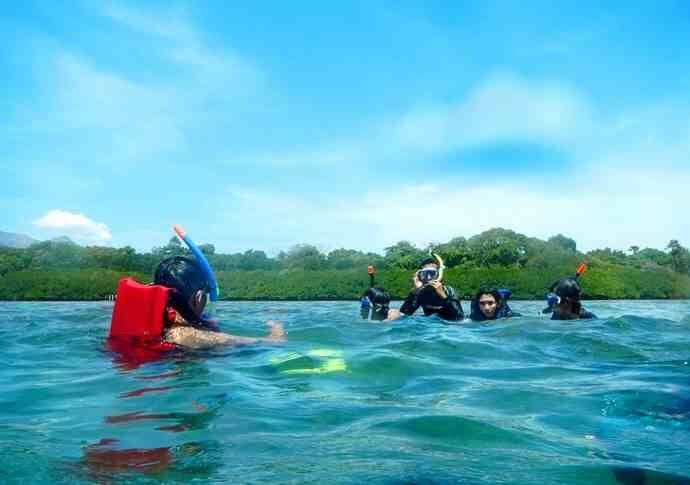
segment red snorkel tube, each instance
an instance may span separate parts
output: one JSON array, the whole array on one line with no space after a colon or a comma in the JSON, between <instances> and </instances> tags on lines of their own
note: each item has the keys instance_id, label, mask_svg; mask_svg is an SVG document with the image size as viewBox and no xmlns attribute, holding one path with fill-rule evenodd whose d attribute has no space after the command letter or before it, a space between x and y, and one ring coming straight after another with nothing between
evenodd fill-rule
<instances>
[{"instance_id":1,"label":"red snorkel tube","mask_svg":"<svg viewBox=\"0 0 690 485\"><path fill-rule=\"evenodd\" d=\"M375 269L373 265L368 265L367 270L368 273L370 278L370 287L372 287L372 289L375 285Z\"/></svg>"}]
</instances>

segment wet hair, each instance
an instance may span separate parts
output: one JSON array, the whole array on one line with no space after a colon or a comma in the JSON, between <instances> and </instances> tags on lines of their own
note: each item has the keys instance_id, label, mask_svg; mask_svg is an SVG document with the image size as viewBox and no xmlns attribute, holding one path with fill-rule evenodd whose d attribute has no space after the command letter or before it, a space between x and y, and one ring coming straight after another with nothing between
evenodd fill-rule
<instances>
[{"instance_id":1,"label":"wet hair","mask_svg":"<svg viewBox=\"0 0 690 485\"><path fill-rule=\"evenodd\" d=\"M420 261L419 266L419 268L421 268L427 265L432 264L439 266L439 262L434 258L430 257L428 258L426 258Z\"/></svg>"},{"instance_id":2,"label":"wet hair","mask_svg":"<svg viewBox=\"0 0 690 485\"><path fill-rule=\"evenodd\" d=\"M552 291L564 301L568 303L571 313L578 314L581 312L582 308L580 301L581 288L575 278L570 277L568 278L564 278L556 282L552 287Z\"/></svg>"},{"instance_id":3,"label":"wet hair","mask_svg":"<svg viewBox=\"0 0 690 485\"><path fill-rule=\"evenodd\" d=\"M553 292L560 297L565 298L569 298L575 300L579 300L581 291L581 289L576 279L574 278L565 278L560 280L553 285Z\"/></svg>"},{"instance_id":4,"label":"wet hair","mask_svg":"<svg viewBox=\"0 0 690 485\"><path fill-rule=\"evenodd\" d=\"M364 292L363 297L368 299L372 307L371 320L383 320L388 317L389 307L391 298L389 293L380 288L374 287L370 287ZM362 314L363 318L368 318L368 310L366 315Z\"/></svg>"},{"instance_id":5,"label":"wet hair","mask_svg":"<svg viewBox=\"0 0 690 485\"><path fill-rule=\"evenodd\" d=\"M192 310L189 304L189 300L198 290L209 291L208 284L204 275L196 260L180 256L175 256L166 259L161 262L156 269L154 277L154 284L161 285L173 289L170 298L170 302L174 309L180 312L185 319L189 321L195 321L199 319Z\"/></svg>"},{"instance_id":6,"label":"wet hair","mask_svg":"<svg viewBox=\"0 0 690 485\"><path fill-rule=\"evenodd\" d=\"M499 304L501 300L501 296L496 288L488 287L489 286L484 286L479 288L479 289L475 295L475 300L479 301L480 297L485 294L489 294L493 296L497 304Z\"/></svg>"}]
</instances>

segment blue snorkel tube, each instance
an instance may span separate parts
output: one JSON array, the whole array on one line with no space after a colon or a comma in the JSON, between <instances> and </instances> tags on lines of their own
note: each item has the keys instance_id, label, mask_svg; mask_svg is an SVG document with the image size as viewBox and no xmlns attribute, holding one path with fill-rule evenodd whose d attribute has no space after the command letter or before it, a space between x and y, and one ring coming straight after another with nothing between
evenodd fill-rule
<instances>
[{"instance_id":1,"label":"blue snorkel tube","mask_svg":"<svg viewBox=\"0 0 690 485\"><path fill-rule=\"evenodd\" d=\"M213 271L208 261L203 253L193 241L189 237L181 227L177 225L173 225L173 229L176 234L187 246L197 261L204 275L209 287L209 298L211 302L216 302L219 296L219 288ZM203 317L208 319L208 313Z\"/></svg>"}]
</instances>

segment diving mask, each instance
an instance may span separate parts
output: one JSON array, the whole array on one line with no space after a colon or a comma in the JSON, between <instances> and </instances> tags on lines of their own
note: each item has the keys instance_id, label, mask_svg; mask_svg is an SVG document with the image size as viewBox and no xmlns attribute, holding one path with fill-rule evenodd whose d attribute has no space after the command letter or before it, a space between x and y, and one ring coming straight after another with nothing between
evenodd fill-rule
<instances>
[{"instance_id":1,"label":"diving mask","mask_svg":"<svg viewBox=\"0 0 690 485\"><path fill-rule=\"evenodd\" d=\"M423 284L427 284L432 281L439 279L439 273L438 269L434 268L425 268L417 271L417 279Z\"/></svg>"},{"instance_id":2,"label":"diving mask","mask_svg":"<svg viewBox=\"0 0 690 485\"><path fill-rule=\"evenodd\" d=\"M216 315L216 301L211 300L207 294L207 303L204 309L202 316L202 320L214 320Z\"/></svg>"}]
</instances>

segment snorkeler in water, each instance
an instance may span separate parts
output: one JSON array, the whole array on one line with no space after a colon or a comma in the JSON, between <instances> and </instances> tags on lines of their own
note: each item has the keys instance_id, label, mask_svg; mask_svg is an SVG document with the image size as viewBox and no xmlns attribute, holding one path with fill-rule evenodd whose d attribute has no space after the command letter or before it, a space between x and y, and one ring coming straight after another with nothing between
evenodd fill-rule
<instances>
[{"instance_id":1,"label":"snorkeler in water","mask_svg":"<svg viewBox=\"0 0 690 485\"><path fill-rule=\"evenodd\" d=\"M436 315L445 320L452 321L458 321L463 319L464 315L461 304L454 288L443 284L443 271L445 267L443 261L437 254L433 258L424 259L420 264L419 270L413 274L413 288L400 308L399 314L412 315L421 306L425 316ZM396 312L392 316L389 312L389 319L396 318L400 315Z\"/></svg>"},{"instance_id":2,"label":"snorkeler in water","mask_svg":"<svg viewBox=\"0 0 690 485\"><path fill-rule=\"evenodd\" d=\"M370 320L380 321L387 320L390 310L389 306L391 297L388 292L380 288L374 287L369 287L364 293L360 301L361 305L360 310L362 318Z\"/></svg>"},{"instance_id":3,"label":"snorkeler in water","mask_svg":"<svg viewBox=\"0 0 690 485\"><path fill-rule=\"evenodd\" d=\"M578 266L573 276L564 278L557 281L550 286L549 291L546 296L547 307L542 310L542 314L552 314L551 319L556 320L586 319L597 318L594 314L585 310L582 306L580 300L581 290L578 280L587 270L587 265L582 261Z\"/></svg>"},{"instance_id":4,"label":"snorkeler in water","mask_svg":"<svg viewBox=\"0 0 690 485\"><path fill-rule=\"evenodd\" d=\"M519 313L512 311L508 303L511 293L508 289L498 289L486 287L482 287L477 292L471 303L471 310L470 319L474 321L496 320L497 319L522 316Z\"/></svg>"},{"instance_id":5,"label":"snorkeler in water","mask_svg":"<svg viewBox=\"0 0 690 485\"><path fill-rule=\"evenodd\" d=\"M584 309L580 301L581 289L577 280L575 277L568 277L560 280L553 284L551 288L551 294L555 296L551 320L558 320L591 319L598 318L594 314Z\"/></svg>"},{"instance_id":6,"label":"snorkeler in water","mask_svg":"<svg viewBox=\"0 0 690 485\"><path fill-rule=\"evenodd\" d=\"M369 265L367 269L370 280L370 284L363 294L360 300L360 314L363 319L378 321L388 320L390 309L389 307L391 298L388 292L381 288L375 286L375 270L373 265Z\"/></svg>"},{"instance_id":7,"label":"snorkeler in water","mask_svg":"<svg viewBox=\"0 0 690 485\"><path fill-rule=\"evenodd\" d=\"M243 345L261 342L268 343L277 343L285 340L285 333L281 324L270 320L267 323L270 332L263 338L252 338L232 335L219 331L217 327L203 318L203 314L207 301L207 295L210 289L208 282L196 260L184 257L176 256L162 261L155 271L154 284L171 289L163 330L163 341L186 348L199 349L209 348L221 345Z\"/></svg>"}]
</instances>

